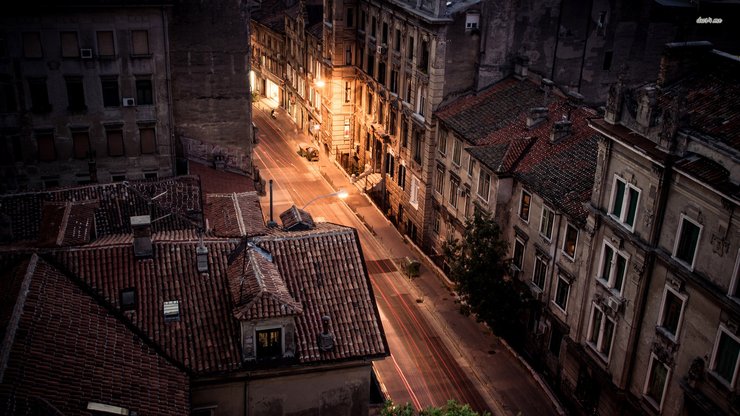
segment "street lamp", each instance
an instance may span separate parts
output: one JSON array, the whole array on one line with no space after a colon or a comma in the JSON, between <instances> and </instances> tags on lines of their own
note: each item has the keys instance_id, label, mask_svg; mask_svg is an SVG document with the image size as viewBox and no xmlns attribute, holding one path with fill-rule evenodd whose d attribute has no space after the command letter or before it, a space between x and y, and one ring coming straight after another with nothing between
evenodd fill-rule
<instances>
[{"instance_id":1,"label":"street lamp","mask_svg":"<svg viewBox=\"0 0 740 416\"><path fill-rule=\"evenodd\" d=\"M341 199L344 199L348 197L348 192L345 191L341 189L339 191L332 193L324 195L321 195L314 198L304 205L302 209L304 210L311 204L317 200L330 197L334 197L335 196Z\"/></svg>"}]
</instances>

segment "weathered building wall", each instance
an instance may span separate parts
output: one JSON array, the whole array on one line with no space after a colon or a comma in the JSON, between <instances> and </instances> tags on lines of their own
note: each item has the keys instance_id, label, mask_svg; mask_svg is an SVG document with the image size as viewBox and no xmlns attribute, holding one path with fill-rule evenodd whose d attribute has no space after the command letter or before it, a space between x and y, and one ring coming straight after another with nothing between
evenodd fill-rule
<instances>
[{"instance_id":1,"label":"weathered building wall","mask_svg":"<svg viewBox=\"0 0 740 416\"><path fill-rule=\"evenodd\" d=\"M249 16L246 0L217 0L204 3L193 0L178 2L174 9L171 24L171 55L173 102L176 135L227 146L236 146L245 149L245 153L251 156L252 141L251 120L251 98L249 88Z\"/></svg>"}]
</instances>

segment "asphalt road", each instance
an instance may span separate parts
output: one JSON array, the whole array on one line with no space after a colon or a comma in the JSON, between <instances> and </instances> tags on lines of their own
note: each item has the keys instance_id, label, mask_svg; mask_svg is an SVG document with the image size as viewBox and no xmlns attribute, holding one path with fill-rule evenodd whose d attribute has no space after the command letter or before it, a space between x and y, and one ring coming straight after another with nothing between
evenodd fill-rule
<instances>
[{"instance_id":1,"label":"asphalt road","mask_svg":"<svg viewBox=\"0 0 740 416\"><path fill-rule=\"evenodd\" d=\"M327 221L353 227L358 230L368 269L391 352L391 356L374 364L378 376L392 400L397 403L411 402L417 409L443 405L450 399L469 404L473 409L480 411L492 411L492 403L484 399L470 373L461 367L441 337L449 336L438 330L421 311L418 301L422 296L398 269L394 255L367 230L346 204L332 197L319 199L311 203L308 210L317 221ZM319 162L309 162L295 154L297 138L292 126L272 119L267 111L254 107L253 120L260 130L260 141L255 150L255 160L264 180L273 179L273 211L276 222L279 214L294 204L300 208L316 197L334 192L319 173ZM362 195L350 195L352 205L369 204ZM269 218L269 199L262 198L263 211Z\"/></svg>"}]
</instances>

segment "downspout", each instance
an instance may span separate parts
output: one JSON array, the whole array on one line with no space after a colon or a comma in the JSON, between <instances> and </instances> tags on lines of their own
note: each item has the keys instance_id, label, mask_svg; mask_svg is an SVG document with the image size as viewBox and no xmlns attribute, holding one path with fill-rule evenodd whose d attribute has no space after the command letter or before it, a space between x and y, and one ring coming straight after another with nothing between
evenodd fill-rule
<instances>
[{"instance_id":1,"label":"downspout","mask_svg":"<svg viewBox=\"0 0 740 416\"><path fill-rule=\"evenodd\" d=\"M177 145L175 135L175 130L173 118L173 103L172 96L171 73L170 61L169 32L166 8L161 6L161 13L164 37L166 76L168 110L168 117L171 152L171 156L172 176L175 176L177 172L177 149Z\"/></svg>"},{"instance_id":2,"label":"downspout","mask_svg":"<svg viewBox=\"0 0 740 416\"><path fill-rule=\"evenodd\" d=\"M560 2L558 18L555 37L555 43L552 62L551 69L550 79L555 81L554 74L555 76L555 67L557 59L557 54L559 43L559 38L560 28L562 20L563 8L563 4L564 0L561 0Z\"/></svg>"},{"instance_id":3,"label":"downspout","mask_svg":"<svg viewBox=\"0 0 740 416\"><path fill-rule=\"evenodd\" d=\"M551 289L554 282L555 273L556 257L558 254L558 247L560 246L560 242L559 238L563 215L564 214L557 214L558 218L557 225L557 229L555 237L553 241L555 244L555 251L553 254L552 259L553 267L550 267L549 273L550 277L550 283L549 288ZM551 293L552 295L552 290L549 290L548 293L542 295L547 295L547 299L549 299ZM547 307L548 303L546 300L545 307Z\"/></svg>"},{"instance_id":4,"label":"downspout","mask_svg":"<svg viewBox=\"0 0 740 416\"><path fill-rule=\"evenodd\" d=\"M593 8L593 0L589 4L589 12L587 18L585 32L584 46L581 58L581 63L579 75L578 86L578 92L580 93L581 89L581 85L583 76L583 69L584 71L586 53L589 36L590 25L592 16Z\"/></svg>"}]
</instances>

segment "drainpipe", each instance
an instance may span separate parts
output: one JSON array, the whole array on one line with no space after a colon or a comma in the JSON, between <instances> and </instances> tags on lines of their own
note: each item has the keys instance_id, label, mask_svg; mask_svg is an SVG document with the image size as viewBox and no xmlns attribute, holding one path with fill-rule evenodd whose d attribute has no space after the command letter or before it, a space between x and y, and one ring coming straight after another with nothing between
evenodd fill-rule
<instances>
[{"instance_id":1,"label":"drainpipe","mask_svg":"<svg viewBox=\"0 0 740 416\"><path fill-rule=\"evenodd\" d=\"M585 32L584 46L581 58L581 63L578 84L578 91L580 94L584 67L589 36L589 32L592 15L593 9L593 0L589 4L589 12L587 18Z\"/></svg>"},{"instance_id":2,"label":"drainpipe","mask_svg":"<svg viewBox=\"0 0 740 416\"><path fill-rule=\"evenodd\" d=\"M563 4L564 0L561 0L560 2L558 18L555 36L555 43L552 62L551 69L550 79L555 81L554 74L555 76L555 69L557 58L557 54L559 43L559 33L562 20L563 8Z\"/></svg>"},{"instance_id":3,"label":"drainpipe","mask_svg":"<svg viewBox=\"0 0 740 416\"><path fill-rule=\"evenodd\" d=\"M273 214L273 179L269 179L269 209L270 219L267 225L271 228L275 228L278 224L274 221Z\"/></svg>"},{"instance_id":4,"label":"drainpipe","mask_svg":"<svg viewBox=\"0 0 740 416\"><path fill-rule=\"evenodd\" d=\"M169 32L166 7L161 7L161 13L164 39L166 75L167 96L168 110L169 136L170 134L170 160L173 177L177 172L177 165L176 161L177 147L176 139L175 135L173 117L173 105L172 94L170 58L169 37Z\"/></svg>"}]
</instances>

